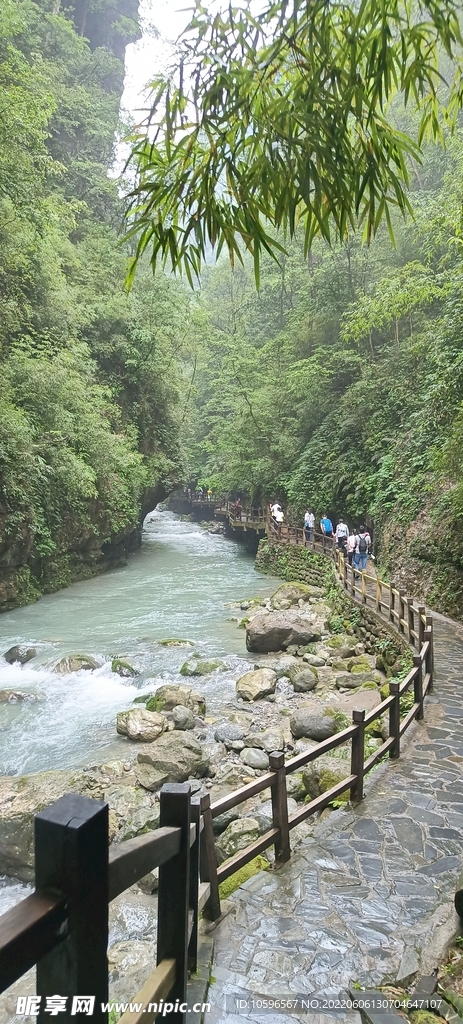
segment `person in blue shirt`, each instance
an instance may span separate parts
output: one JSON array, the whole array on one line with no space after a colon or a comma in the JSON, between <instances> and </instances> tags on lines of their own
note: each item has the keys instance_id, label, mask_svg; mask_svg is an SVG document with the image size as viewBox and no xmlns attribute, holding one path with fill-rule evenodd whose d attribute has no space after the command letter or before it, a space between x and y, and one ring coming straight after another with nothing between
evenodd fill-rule
<instances>
[{"instance_id":1,"label":"person in blue shirt","mask_svg":"<svg viewBox=\"0 0 463 1024\"><path fill-rule=\"evenodd\" d=\"M320 526L323 533L326 537L332 539L333 537L333 526L331 520L327 517L326 512L322 517L320 521Z\"/></svg>"}]
</instances>

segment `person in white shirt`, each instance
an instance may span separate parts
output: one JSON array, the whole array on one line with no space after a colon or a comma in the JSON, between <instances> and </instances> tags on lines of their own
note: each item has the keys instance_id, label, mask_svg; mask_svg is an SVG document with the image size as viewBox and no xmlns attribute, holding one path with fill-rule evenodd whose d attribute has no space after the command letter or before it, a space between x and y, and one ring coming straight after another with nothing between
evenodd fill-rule
<instances>
[{"instance_id":1,"label":"person in white shirt","mask_svg":"<svg viewBox=\"0 0 463 1024\"><path fill-rule=\"evenodd\" d=\"M284 520L284 514L281 508L282 507L278 505L275 512L275 519L278 524L281 524Z\"/></svg>"},{"instance_id":2,"label":"person in white shirt","mask_svg":"<svg viewBox=\"0 0 463 1024\"><path fill-rule=\"evenodd\" d=\"M357 537L357 533L355 527L352 533L348 537L346 547L348 563L351 567L353 563L354 554L356 546Z\"/></svg>"},{"instance_id":3,"label":"person in white shirt","mask_svg":"<svg viewBox=\"0 0 463 1024\"><path fill-rule=\"evenodd\" d=\"M305 538L308 543L312 542L313 538L313 534L315 522L315 517L311 509L308 509L305 514L304 519L304 524Z\"/></svg>"},{"instance_id":4,"label":"person in white shirt","mask_svg":"<svg viewBox=\"0 0 463 1024\"><path fill-rule=\"evenodd\" d=\"M337 544L338 549L344 552L346 551L347 539L348 539L349 531L347 526L342 518L338 522L335 533L335 537Z\"/></svg>"}]
</instances>

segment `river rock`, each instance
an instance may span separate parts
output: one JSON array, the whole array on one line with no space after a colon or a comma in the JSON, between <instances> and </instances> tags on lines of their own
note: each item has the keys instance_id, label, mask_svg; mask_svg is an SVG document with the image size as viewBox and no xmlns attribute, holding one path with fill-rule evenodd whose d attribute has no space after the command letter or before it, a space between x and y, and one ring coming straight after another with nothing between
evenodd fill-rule
<instances>
[{"instance_id":1,"label":"river rock","mask_svg":"<svg viewBox=\"0 0 463 1024\"><path fill-rule=\"evenodd\" d=\"M152 939L131 939L118 942L108 948L108 978L111 983L121 978L125 979L127 975L140 974L140 981L131 990L132 994L139 989L149 974L156 959L156 945Z\"/></svg>"},{"instance_id":2,"label":"river rock","mask_svg":"<svg viewBox=\"0 0 463 1024\"><path fill-rule=\"evenodd\" d=\"M375 673L371 671L366 672L358 672L354 673L348 672L337 675L335 680L335 684L338 689L343 688L351 689L352 688L356 688L366 683L370 682L376 685L380 685L383 680Z\"/></svg>"},{"instance_id":3,"label":"river rock","mask_svg":"<svg viewBox=\"0 0 463 1024\"><path fill-rule=\"evenodd\" d=\"M302 781L307 794L313 799L326 792L350 774L350 762L333 757L329 755L323 755L305 767L301 773ZM345 798L348 799L348 792Z\"/></svg>"},{"instance_id":4,"label":"river rock","mask_svg":"<svg viewBox=\"0 0 463 1024\"><path fill-rule=\"evenodd\" d=\"M303 661L309 665L316 668L321 668L325 665L327 658L323 658L317 655L310 653L305 653L303 656Z\"/></svg>"},{"instance_id":5,"label":"river rock","mask_svg":"<svg viewBox=\"0 0 463 1024\"><path fill-rule=\"evenodd\" d=\"M294 738L307 737L319 742L326 739L335 734L336 730L336 726L332 717L316 715L312 712L300 707L290 718L290 726L291 732Z\"/></svg>"},{"instance_id":6,"label":"river rock","mask_svg":"<svg viewBox=\"0 0 463 1024\"><path fill-rule=\"evenodd\" d=\"M166 782L170 781L169 775L165 772L159 771L150 764L137 762L134 767L135 778L139 785L145 789L152 792L158 792Z\"/></svg>"},{"instance_id":7,"label":"river rock","mask_svg":"<svg viewBox=\"0 0 463 1024\"><path fill-rule=\"evenodd\" d=\"M170 782L182 782L187 780L189 776L198 777L204 776L208 770L209 760L201 745L188 733L178 733L174 731L160 736L150 748L139 753L137 757L138 764L150 764L160 773L167 773Z\"/></svg>"},{"instance_id":8,"label":"river rock","mask_svg":"<svg viewBox=\"0 0 463 1024\"><path fill-rule=\"evenodd\" d=\"M299 662L289 670L288 675L295 691L298 692L308 692L316 687L318 680L318 674L317 669L312 666L304 665Z\"/></svg>"},{"instance_id":9,"label":"river rock","mask_svg":"<svg viewBox=\"0 0 463 1024\"><path fill-rule=\"evenodd\" d=\"M176 705L172 711L173 720L175 729L181 731L191 730L191 729L195 728L196 722L195 716L190 709L183 705Z\"/></svg>"},{"instance_id":10,"label":"river rock","mask_svg":"<svg viewBox=\"0 0 463 1024\"><path fill-rule=\"evenodd\" d=\"M97 669L99 667L97 661L91 656L78 654L74 655L69 655L61 660L54 668L54 672L63 674L85 670L89 671Z\"/></svg>"},{"instance_id":11,"label":"river rock","mask_svg":"<svg viewBox=\"0 0 463 1024\"><path fill-rule=\"evenodd\" d=\"M26 663L37 655L37 648L28 648L25 646L19 645L15 645L6 652L3 655L4 660L11 664L18 662L22 665Z\"/></svg>"},{"instance_id":12,"label":"river rock","mask_svg":"<svg viewBox=\"0 0 463 1024\"><path fill-rule=\"evenodd\" d=\"M205 715L206 711L206 704L203 695L195 691L190 687L184 684L172 684L161 685L148 699L146 705L147 710L160 712L163 711L172 711L175 706L182 705L192 710L194 714Z\"/></svg>"},{"instance_id":13,"label":"river rock","mask_svg":"<svg viewBox=\"0 0 463 1024\"><path fill-rule=\"evenodd\" d=\"M215 730L214 737L218 743L224 743L227 747L236 741L243 741L245 734L245 730L239 725L232 723L226 723L221 725Z\"/></svg>"},{"instance_id":14,"label":"river rock","mask_svg":"<svg viewBox=\"0 0 463 1024\"><path fill-rule=\"evenodd\" d=\"M238 808L234 807L226 811L214 818L212 823L214 834L218 835L224 832L229 825L234 821L239 820L241 816Z\"/></svg>"},{"instance_id":15,"label":"river rock","mask_svg":"<svg viewBox=\"0 0 463 1024\"><path fill-rule=\"evenodd\" d=\"M266 662L264 667L272 669L276 673L277 679L288 676L289 672L289 669L299 664L298 659L292 655L282 655L281 657L270 660ZM257 670L264 666L257 664L253 668Z\"/></svg>"},{"instance_id":16,"label":"river rock","mask_svg":"<svg viewBox=\"0 0 463 1024\"><path fill-rule=\"evenodd\" d=\"M118 831L115 837L115 842L120 842L129 839L158 827L160 812L159 803L155 802L154 795L141 788L124 785L113 785L104 792L104 798L108 803L110 808L116 816L118 827Z\"/></svg>"},{"instance_id":17,"label":"river rock","mask_svg":"<svg viewBox=\"0 0 463 1024\"><path fill-rule=\"evenodd\" d=\"M315 641L319 641L324 630L324 624L315 617L304 616L299 610L290 610L267 614L258 614L249 622L246 628L246 644L248 651L264 653L285 649L292 645L305 645Z\"/></svg>"},{"instance_id":18,"label":"river rock","mask_svg":"<svg viewBox=\"0 0 463 1024\"><path fill-rule=\"evenodd\" d=\"M290 604L296 604L302 599L305 603L312 596L309 587L303 583L295 582L284 583L271 595L270 602L272 609L277 609L281 607L281 601L289 601Z\"/></svg>"},{"instance_id":19,"label":"river rock","mask_svg":"<svg viewBox=\"0 0 463 1024\"><path fill-rule=\"evenodd\" d=\"M141 742L151 742L157 739L166 728L167 722L165 716L149 711L144 708L139 707L119 713L116 720L116 730L119 735L126 735L130 740Z\"/></svg>"},{"instance_id":20,"label":"river rock","mask_svg":"<svg viewBox=\"0 0 463 1024\"><path fill-rule=\"evenodd\" d=\"M262 698L275 692L277 679L276 673L272 670L267 668L263 668L246 673L237 680L236 685L236 691L238 696L247 701L254 701Z\"/></svg>"},{"instance_id":21,"label":"river rock","mask_svg":"<svg viewBox=\"0 0 463 1024\"><path fill-rule=\"evenodd\" d=\"M240 757L244 764L248 765L248 766L258 770L264 770L268 768L269 764L268 754L261 749L253 747L246 747L240 751Z\"/></svg>"},{"instance_id":22,"label":"river rock","mask_svg":"<svg viewBox=\"0 0 463 1024\"><path fill-rule=\"evenodd\" d=\"M216 844L217 855L219 864L233 856L239 851L244 849L249 845L258 839L260 833L259 824L256 819L249 817L240 817L229 825L222 834Z\"/></svg>"},{"instance_id":23,"label":"river rock","mask_svg":"<svg viewBox=\"0 0 463 1024\"><path fill-rule=\"evenodd\" d=\"M0 690L0 703L17 703L25 701L30 702L35 702L41 698L37 694L7 689L8 690Z\"/></svg>"},{"instance_id":24,"label":"river rock","mask_svg":"<svg viewBox=\"0 0 463 1024\"><path fill-rule=\"evenodd\" d=\"M213 659L209 660L203 659L191 659L185 662L184 662L180 669L180 674L184 676L204 676L212 673L216 671L228 671L229 667L226 663L219 659Z\"/></svg>"},{"instance_id":25,"label":"river rock","mask_svg":"<svg viewBox=\"0 0 463 1024\"><path fill-rule=\"evenodd\" d=\"M122 658L114 658L111 663L111 671L119 675L124 678L132 678L137 676L141 673L127 660Z\"/></svg>"},{"instance_id":26,"label":"river rock","mask_svg":"<svg viewBox=\"0 0 463 1024\"><path fill-rule=\"evenodd\" d=\"M253 748L260 748L269 754L275 751L284 751L285 744L284 739L283 732L275 727L271 727L259 733L249 733L246 739L247 746Z\"/></svg>"},{"instance_id":27,"label":"river rock","mask_svg":"<svg viewBox=\"0 0 463 1024\"><path fill-rule=\"evenodd\" d=\"M192 647L195 646L193 641L187 639L177 638L164 638L157 641L159 645L171 647L186 646Z\"/></svg>"}]
</instances>

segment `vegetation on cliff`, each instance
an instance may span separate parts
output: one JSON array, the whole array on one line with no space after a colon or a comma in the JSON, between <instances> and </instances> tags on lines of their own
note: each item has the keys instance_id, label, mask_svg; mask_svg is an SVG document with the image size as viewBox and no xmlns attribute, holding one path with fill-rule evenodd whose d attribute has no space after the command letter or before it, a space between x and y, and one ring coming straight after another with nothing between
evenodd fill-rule
<instances>
[{"instance_id":1,"label":"vegetation on cliff","mask_svg":"<svg viewBox=\"0 0 463 1024\"><path fill-rule=\"evenodd\" d=\"M138 0L124 0L115 7L108 1L82 0L75 4L45 0L5 0L0 6L0 287L1 302L0 349L2 384L0 399L0 609L32 598L120 558L127 546L136 542L141 510L166 494L181 474L178 443L178 406L179 374L176 351L185 328L189 299L174 282L142 272L130 297L122 291L127 257L117 239L124 211L117 181L107 175L113 161L123 81L125 44L138 36Z\"/></svg>"}]
</instances>

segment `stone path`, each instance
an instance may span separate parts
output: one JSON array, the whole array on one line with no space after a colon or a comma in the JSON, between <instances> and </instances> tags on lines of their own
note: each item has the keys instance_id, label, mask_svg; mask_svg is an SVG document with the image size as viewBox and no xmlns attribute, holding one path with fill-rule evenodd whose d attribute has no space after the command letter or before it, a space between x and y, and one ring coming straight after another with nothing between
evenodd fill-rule
<instances>
[{"instance_id":1,"label":"stone path","mask_svg":"<svg viewBox=\"0 0 463 1024\"><path fill-rule=\"evenodd\" d=\"M361 1021L357 1011L317 1011L269 1012L260 1007L262 999L292 999L298 994L315 1001L347 996L348 984L354 980L372 987L383 981L403 981L415 972L432 971L447 939L456 931L457 920L453 907L454 886L463 864L463 627L437 616L434 626L436 673L434 692L426 702L424 723L415 723L404 736L401 760L382 765L365 779L365 800L354 810L339 810L313 828L312 833L297 846L290 862L274 874L261 872L233 895L234 909L215 929L214 979L208 995L212 1005L207 1024L294 1024L295 1016L309 1024L327 1024L327 1020ZM250 1000L254 1000L254 1012L249 1012Z\"/></svg>"}]
</instances>

